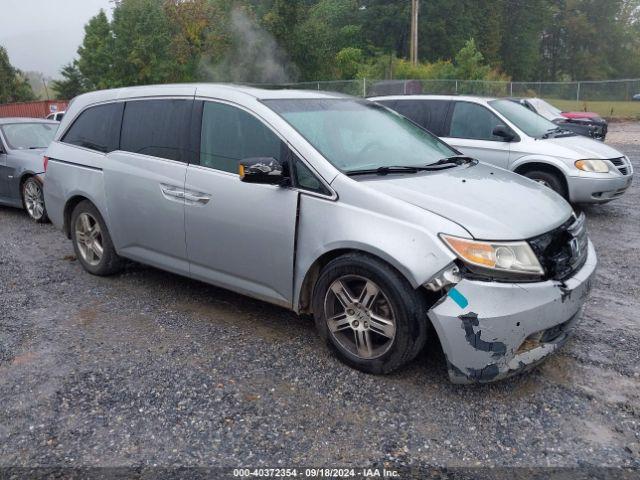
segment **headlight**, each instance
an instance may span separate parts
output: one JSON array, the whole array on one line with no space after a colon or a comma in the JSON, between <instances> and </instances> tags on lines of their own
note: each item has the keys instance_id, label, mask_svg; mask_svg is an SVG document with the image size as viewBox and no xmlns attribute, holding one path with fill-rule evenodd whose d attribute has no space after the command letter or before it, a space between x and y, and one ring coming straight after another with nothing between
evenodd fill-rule
<instances>
[{"instance_id":1,"label":"headlight","mask_svg":"<svg viewBox=\"0 0 640 480\"><path fill-rule=\"evenodd\" d=\"M591 160L587 159L588 160L579 160L575 162L575 166L579 169L587 172L606 173L609 171L609 165L604 161L595 159Z\"/></svg>"},{"instance_id":2,"label":"headlight","mask_svg":"<svg viewBox=\"0 0 640 480\"><path fill-rule=\"evenodd\" d=\"M544 275L544 271L532 249L526 241L510 242L495 242L479 241L441 234L441 238L454 253L472 270L485 270L485 273L496 272L504 272L514 278L520 276L535 277Z\"/></svg>"}]
</instances>

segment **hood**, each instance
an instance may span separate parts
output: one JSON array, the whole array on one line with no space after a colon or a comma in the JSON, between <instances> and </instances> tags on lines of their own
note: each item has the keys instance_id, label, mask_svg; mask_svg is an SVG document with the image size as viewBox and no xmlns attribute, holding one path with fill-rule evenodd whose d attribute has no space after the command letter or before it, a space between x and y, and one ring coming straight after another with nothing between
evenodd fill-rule
<instances>
[{"instance_id":1,"label":"hood","mask_svg":"<svg viewBox=\"0 0 640 480\"><path fill-rule=\"evenodd\" d=\"M18 149L10 150L10 155L16 158L29 159L38 158L42 161L46 148L39 148L37 149Z\"/></svg>"},{"instance_id":2,"label":"hood","mask_svg":"<svg viewBox=\"0 0 640 480\"><path fill-rule=\"evenodd\" d=\"M585 159L605 159L618 158L624 156L621 152L603 143L584 136L575 135L571 136L536 140L537 152L552 156L574 160Z\"/></svg>"},{"instance_id":3,"label":"hood","mask_svg":"<svg viewBox=\"0 0 640 480\"><path fill-rule=\"evenodd\" d=\"M576 119L580 118L593 119L597 119L601 118L600 115L594 112L562 112L561 115L567 118Z\"/></svg>"},{"instance_id":4,"label":"hood","mask_svg":"<svg viewBox=\"0 0 640 480\"><path fill-rule=\"evenodd\" d=\"M531 238L556 228L570 217L572 209L568 203L553 191L521 176L502 169L480 163L437 172L422 172L417 174L362 177L360 181L385 194L437 214L461 225L476 239L493 240L518 240Z\"/></svg>"},{"instance_id":5,"label":"hood","mask_svg":"<svg viewBox=\"0 0 640 480\"><path fill-rule=\"evenodd\" d=\"M40 173L44 171L44 166L43 157L46 149L35 149L15 150L9 150L9 155L13 158L19 160L20 171L30 171L34 173Z\"/></svg>"}]
</instances>

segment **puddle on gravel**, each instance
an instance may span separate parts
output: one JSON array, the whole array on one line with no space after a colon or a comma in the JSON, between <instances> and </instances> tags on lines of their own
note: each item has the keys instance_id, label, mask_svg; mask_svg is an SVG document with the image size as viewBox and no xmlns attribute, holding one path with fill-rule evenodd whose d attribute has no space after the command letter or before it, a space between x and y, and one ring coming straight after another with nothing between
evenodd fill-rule
<instances>
[{"instance_id":1,"label":"puddle on gravel","mask_svg":"<svg viewBox=\"0 0 640 480\"><path fill-rule=\"evenodd\" d=\"M640 412L640 379L633 377L624 376L613 370L604 369L594 365L582 365L569 357L560 355L548 359L540 368L543 375L549 380L570 389L576 389L600 401L627 409L630 408Z\"/></svg>"}]
</instances>

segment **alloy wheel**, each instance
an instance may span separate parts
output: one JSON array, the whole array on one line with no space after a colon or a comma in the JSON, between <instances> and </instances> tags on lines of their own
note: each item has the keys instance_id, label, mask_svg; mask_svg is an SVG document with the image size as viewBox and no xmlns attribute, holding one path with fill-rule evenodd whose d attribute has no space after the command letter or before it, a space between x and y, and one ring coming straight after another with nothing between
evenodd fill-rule
<instances>
[{"instance_id":1,"label":"alloy wheel","mask_svg":"<svg viewBox=\"0 0 640 480\"><path fill-rule=\"evenodd\" d=\"M45 208L41 187L33 180L29 180L24 184L23 191L23 196L26 209L29 215L36 220L40 220L44 214Z\"/></svg>"},{"instance_id":2,"label":"alloy wheel","mask_svg":"<svg viewBox=\"0 0 640 480\"><path fill-rule=\"evenodd\" d=\"M551 188L551 186L546 180L542 179L533 179L535 182L540 184L548 188Z\"/></svg>"},{"instance_id":3,"label":"alloy wheel","mask_svg":"<svg viewBox=\"0 0 640 480\"><path fill-rule=\"evenodd\" d=\"M335 280L330 286L325 296L325 317L330 334L341 347L359 358L369 360L382 356L391 348L396 334L396 317L390 302L385 294L376 283L364 277L355 275L345 275Z\"/></svg>"},{"instance_id":4,"label":"alloy wheel","mask_svg":"<svg viewBox=\"0 0 640 480\"><path fill-rule=\"evenodd\" d=\"M95 218L87 212L82 212L77 218L75 226L75 237L78 249L84 261L91 266L95 266L99 264L104 253L102 232L99 224Z\"/></svg>"}]
</instances>

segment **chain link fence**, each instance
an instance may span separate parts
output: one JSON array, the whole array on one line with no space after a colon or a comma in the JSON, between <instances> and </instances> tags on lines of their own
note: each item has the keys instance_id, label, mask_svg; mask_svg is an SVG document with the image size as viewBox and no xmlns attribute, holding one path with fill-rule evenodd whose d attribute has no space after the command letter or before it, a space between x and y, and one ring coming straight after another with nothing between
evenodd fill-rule
<instances>
[{"instance_id":1,"label":"chain link fence","mask_svg":"<svg viewBox=\"0 0 640 480\"><path fill-rule=\"evenodd\" d=\"M273 89L287 88L337 92L362 97L370 97L382 95L435 94L470 95L505 97L537 97L544 98L562 109L583 110L592 109L604 116L640 119L640 79L568 82L519 82L472 80L390 80L359 79L355 80L320 81L277 84L252 84L257 87Z\"/></svg>"}]
</instances>

